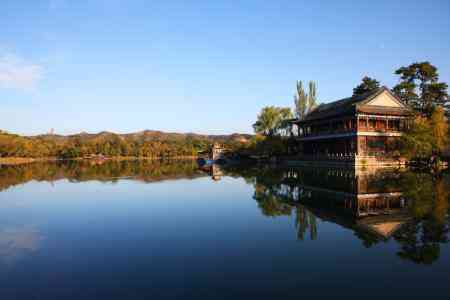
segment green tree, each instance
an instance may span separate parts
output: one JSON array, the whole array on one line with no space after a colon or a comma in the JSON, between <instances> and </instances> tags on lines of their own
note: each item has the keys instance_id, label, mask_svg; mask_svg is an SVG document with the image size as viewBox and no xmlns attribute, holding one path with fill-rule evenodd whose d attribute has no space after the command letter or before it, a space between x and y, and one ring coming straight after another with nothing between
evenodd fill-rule
<instances>
[{"instance_id":1,"label":"green tree","mask_svg":"<svg viewBox=\"0 0 450 300\"><path fill-rule=\"evenodd\" d=\"M255 132L261 134L268 136L273 136L283 131L286 125L286 120L292 118L292 113L290 108L277 107L273 106L269 106L263 108L260 113L257 117L257 121L253 125Z\"/></svg>"},{"instance_id":2,"label":"green tree","mask_svg":"<svg viewBox=\"0 0 450 300\"><path fill-rule=\"evenodd\" d=\"M308 113L312 111L317 105L317 86L315 82L314 81L310 81L309 83L308 98Z\"/></svg>"},{"instance_id":3,"label":"green tree","mask_svg":"<svg viewBox=\"0 0 450 300\"><path fill-rule=\"evenodd\" d=\"M362 95L379 89L380 88L380 84L378 81L367 76L366 76L362 78L362 82L358 86L353 89L353 96Z\"/></svg>"},{"instance_id":4,"label":"green tree","mask_svg":"<svg viewBox=\"0 0 450 300\"><path fill-rule=\"evenodd\" d=\"M311 81L308 84L308 93L305 92L302 81L297 81L296 88L296 94L294 95L295 113L297 118L302 119L317 106L317 87L315 82Z\"/></svg>"},{"instance_id":5,"label":"green tree","mask_svg":"<svg viewBox=\"0 0 450 300\"><path fill-rule=\"evenodd\" d=\"M439 75L437 71L437 68L426 61L427 62L416 62L406 67L402 67L396 70L395 74L400 76L400 82L393 88L393 92L412 108L423 115L430 116L436 107L439 106L445 107L448 114L448 84L439 81Z\"/></svg>"},{"instance_id":6,"label":"green tree","mask_svg":"<svg viewBox=\"0 0 450 300\"><path fill-rule=\"evenodd\" d=\"M429 121L425 118L419 116L413 121L409 129L402 135L401 140L401 146L400 148L403 155L410 159L414 158L424 160L422 159L427 159L431 156L433 152L434 144L433 130L431 126Z\"/></svg>"},{"instance_id":7,"label":"green tree","mask_svg":"<svg viewBox=\"0 0 450 300\"><path fill-rule=\"evenodd\" d=\"M303 87L303 85L302 81L297 81L296 86L296 94L294 95L295 113L297 118L302 119L306 116L307 110L307 101L308 103L307 95Z\"/></svg>"}]
</instances>

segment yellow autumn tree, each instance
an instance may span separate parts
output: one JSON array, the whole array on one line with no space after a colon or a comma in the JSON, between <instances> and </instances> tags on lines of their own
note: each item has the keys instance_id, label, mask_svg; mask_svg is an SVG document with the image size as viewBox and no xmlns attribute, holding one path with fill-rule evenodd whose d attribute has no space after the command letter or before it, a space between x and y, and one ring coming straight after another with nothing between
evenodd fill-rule
<instances>
[{"instance_id":1,"label":"yellow autumn tree","mask_svg":"<svg viewBox=\"0 0 450 300\"><path fill-rule=\"evenodd\" d=\"M409 158L424 159L429 159L434 154L443 152L447 148L448 126L444 111L441 107L437 107L429 118L421 116L416 117L412 123L408 131L403 135L401 140L402 146L402 154Z\"/></svg>"},{"instance_id":2,"label":"yellow autumn tree","mask_svg":"<svg viewBox=\"0 0 450 300\"><path fill-rule=\"evenodd\" d=\"M447 120L445 116L445 112L443 108L439 106L434 110L434 111L431 116L430 120L431 126L433 130L433 134L435 139L435 143L438 150L441 152L445 149L447 145L448 129L448 125Z\"/></svg>"}]
</instances>

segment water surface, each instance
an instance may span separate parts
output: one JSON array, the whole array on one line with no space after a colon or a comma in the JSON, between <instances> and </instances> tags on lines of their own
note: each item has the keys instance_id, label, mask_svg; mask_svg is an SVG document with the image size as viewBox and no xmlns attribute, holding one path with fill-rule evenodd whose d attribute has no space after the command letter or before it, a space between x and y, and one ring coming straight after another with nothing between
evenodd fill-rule
<instances>
[{"instance_id":1,"label":"water surface","mask_svg":"<svg viewBox=\"0 0 450 300\"><path fill-rule=\"evenodd\" d=\"M449 202L450 175L394 170L362 170L319 168L279 168L264 166L198 168L193 161L163 162L108 162L101 164L82 162L58 163L38 163L15 166L0 166L0 296L5 299L181 299L308 298L312 297L381 298L447 298L450 291Z\"/></svg>"}]
</instances>

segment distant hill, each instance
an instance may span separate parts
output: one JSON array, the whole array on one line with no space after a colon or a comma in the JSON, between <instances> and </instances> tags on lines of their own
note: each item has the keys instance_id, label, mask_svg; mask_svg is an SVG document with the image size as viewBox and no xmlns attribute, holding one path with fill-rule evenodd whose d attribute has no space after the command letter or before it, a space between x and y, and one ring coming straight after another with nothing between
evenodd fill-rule
<instances>
[{"instance_id":1,"label":"distant hill","mask_svg":"<svg viewBox=\"0 0 450 300\"><path fill-rule=\"evenodd\" d=\"M212 142L219 142L228 143L232 142L241 143L247 143L252 137L252 135L235 133L227 135L207 135L192 133L178 133L149 130L142 131L131 133L121 134L105 131L98 133L90 133L82 132L78 134L68 135L46 134L27 137L31 139L37 139L58 142L63 142L68 140L75 139L85 142L91 141L106 140L115 138L119 138L127 141L138 142L147 142L158 141L162 142L171 141L182 141L187 139L198 140L208 140Z\"/></svg>"},{"instance_id":2,"label":"distant hill","mask_svg":"<svg viewBox=\"0 0 450 300\"><path fill-rule=\"evenodd\" d=\"M33 136L22 136L0 131L0 158L74 158L98 156L115 157L148 157L155 158L178 157L192 157L208 149L211 144L217 142L230 149L238 149L246 146L252 136L248 134L210 135L204 135L192 133L168 133L159 131L146 130L134 133L120 134L105 131L98 133L90 133L82 132L78 134L70 135L45 134Z\"/></svg>"}]
</instances>

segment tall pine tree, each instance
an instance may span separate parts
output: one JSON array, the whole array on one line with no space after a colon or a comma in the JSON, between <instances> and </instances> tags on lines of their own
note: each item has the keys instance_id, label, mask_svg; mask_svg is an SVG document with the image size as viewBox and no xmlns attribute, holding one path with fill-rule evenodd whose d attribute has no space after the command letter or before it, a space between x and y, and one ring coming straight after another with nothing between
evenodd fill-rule
<instances>
[{"instance_id":1,"label":"tall pine tree","mask_svg":"<svg viewBox=\"0 0 450 300\"><path fill-rule=\"evenodd\" d=\"M378 81L367 76L366 76L362 78L362 80L361 84L354 88L353 91L353 96L362 95L379 89L380 88L380 84Z\"/></svg>"},{"instance_id":2,"label":"tall pine tree","mask_svg":"<svg viewBox=\"0 0 450 300\"><path fill-rule=\"evenodd\" d=\"M412 108L424 116L431 116L435 108L439 106L443 107L448 115L450 109L447 88L448 90L448 85L443 82L439 82L439 75L436 67L426 61L427 62L416 62L406 67L402 67L396 70L395 74L400 76L400 82L393 88L393 92Z\"/></svg>"}]
</instances>

